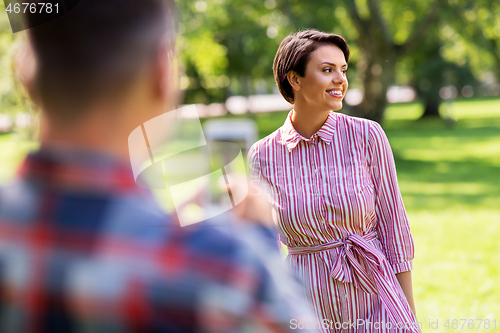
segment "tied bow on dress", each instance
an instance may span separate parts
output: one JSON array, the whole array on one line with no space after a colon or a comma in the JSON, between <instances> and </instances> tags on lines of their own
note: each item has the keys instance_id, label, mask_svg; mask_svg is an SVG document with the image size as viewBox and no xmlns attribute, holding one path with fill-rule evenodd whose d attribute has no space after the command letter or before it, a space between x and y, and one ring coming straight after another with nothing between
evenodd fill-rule
<instances>
[{"instance_id":1,"label":"tied bow on dress","mask_svg":"<svg viewBox=\"0 0 500 333\"><path fill-rule=\"evenodd\" d=\"M382 303L386 308L392 310L387 312L394 324L406 323L411 324L414 320L408 317L404 309L400 309L398 305L393 301L398 296L395 290L388 287L389 283L387 274L393 274L389 264L383 253L373 245L372 241L377 238L376 232L373 231L364 235L354 234L350 235L344 239L328 243L315 246L301 247L288 247L289 255L298 255L320 253L328 251L332 253L333 258L333 262L329 262L328 256L322 256L329 269L331 277L343 283L352 283L357 288L367 293L374 294L378 294Z\"/></svg>"},{"instance_id":2,"label":"tied bow on dress","mask_svg":"<svg viewBox=\"0 0 500 333\"><path fill-rule=\"evenodd\" d=\"M373 273L383 274L380 266L384 258L383 255L368 242L376 238L375 232L369 234L370 237L364 237L357 234L352 235L343 240L339 241L337 247L341 246L340 253L336 259L329 274L335 279L345 283L349 282L354 284L357 288L371 294L378 294L378 289L372 275Z\"/></svg>"}]
</instances>

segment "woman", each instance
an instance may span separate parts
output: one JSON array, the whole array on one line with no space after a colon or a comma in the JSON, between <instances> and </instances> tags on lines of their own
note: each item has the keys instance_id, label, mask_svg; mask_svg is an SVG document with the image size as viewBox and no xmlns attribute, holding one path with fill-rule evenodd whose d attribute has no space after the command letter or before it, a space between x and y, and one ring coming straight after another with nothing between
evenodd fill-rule
<instances>
[{"instance_id":1,"label":"woman","mask_svg":"<svg viewBox=\"0 0 500 333\"><path fill-rule=\"evenodd\" d=\"M346 74L349 57L349 46L341 36L308 30L287 36L279 46L273 68L276 81L282 96L294 106L282 127L253 145L249 152L249 161L254 179L270 191L274 208L274 216L282 241L289 249L287 261L303 280L306 291L317 316L318 324L324 332L421 332L417 326L412 294L411 273L414 247L405 210L398 186L392 152L385 134L378 124L368 120L351 117L333 112L340 110L348 85Z\"/></svg>"}]
</instances>

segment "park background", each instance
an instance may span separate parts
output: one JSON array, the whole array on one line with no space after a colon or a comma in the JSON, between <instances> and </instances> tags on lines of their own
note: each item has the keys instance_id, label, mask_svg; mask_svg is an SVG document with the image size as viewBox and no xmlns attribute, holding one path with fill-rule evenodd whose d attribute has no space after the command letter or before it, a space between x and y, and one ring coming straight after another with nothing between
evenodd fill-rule
<instances>
[{"instance_id":1,"label":"park background","mask_svg":"<svg viewBox=\"0 0 500 333\"><path fill-rule=\"evenodd\" d=\"M341 112L381 122L388 136L395 156L400 186L409 217L416 247L413 276L417 315L426 332L470 331L479 332L500 332L500 171L500 2L496 0L311 0L184 0L179 2L179 58L183 70L180 85L184 93L183 103L200 105L204 118L251 118L257 123L260 139L282 125L288 111L260 112L252 107L231 109L226 101L248 101L255 96L277 94L272 74L272 61L280 41L291 32L309 27L345 36L351 48L348 76L350 89L357 93ZM37 110L26 97L14 74L14 55L24 37L23 33L12 34L4 5L0 3L0 146L0 184L13 176L24 155L37 147ZM490 327L485 326L485 319L490 320Z\"/></svg>"}]
</instances>

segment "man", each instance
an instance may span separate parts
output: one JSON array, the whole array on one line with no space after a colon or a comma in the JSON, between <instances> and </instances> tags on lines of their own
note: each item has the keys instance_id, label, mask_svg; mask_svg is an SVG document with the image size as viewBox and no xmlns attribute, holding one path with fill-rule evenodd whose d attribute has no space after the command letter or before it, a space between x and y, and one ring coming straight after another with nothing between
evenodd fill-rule
<instances>
[{"instance_id":1,"label":"man","mask_svg":"<svg viewBox=\"0 0 500 333\"><path fill-rule=\"evenodd\" d=\"M277 332L290 330L290 321L302 314L302 301L291 280L282 270L277 251L262 243L267 259L252 250L256 245L249 239L260 233L249 226L245 244L226 232L205 224L181 228L161 212L150 193L135 185L128 159L127 137L134 128L173 107L177 103L173 62L174 40L171 5L165 0L83 0L64 15L28 30L29 49L20 64L26 87L41 110L40 149L27 157L13 182L0 190L0 332L236 332L240 331ZM42 21L37 12L27 17L28 25Z\"/></svg>"}]
</instances>

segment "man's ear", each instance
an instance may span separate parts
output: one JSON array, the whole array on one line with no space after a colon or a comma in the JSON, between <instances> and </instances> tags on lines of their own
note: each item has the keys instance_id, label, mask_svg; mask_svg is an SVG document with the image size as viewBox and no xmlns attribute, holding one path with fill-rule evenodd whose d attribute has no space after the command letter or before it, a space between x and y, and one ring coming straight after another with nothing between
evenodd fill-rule
<instances>
[{"instance_id":1,"label":"man's ear","mask_svg":"<svg viewBox=\"0 0 500 333\"><path fill-rule=\"evenodd\" d=\"M175 49L171 42L162 42L159 46L153 71L154 89L154 93L168 105L167 110L164 111L170 111L178 105L179 99L179 72L177 60L175 56Z\"/></svg>"},{"instance_id":2,"label":"man's ear","mask_svg":"<svg viewBox=\"0 0 500 333\"><path fill-rule=\"evenodd\" d=\"M14 54L14 63L16 76L19 81L25 89L31 99L35 104L39 105L39 99L35 87L35 79L37 68L36 59L31 44L27 41L25 41L20 44Z\"/></svg>"},{"instance_id":3,"label":"man's ear","mask_svg":"<svg viewBox=\"0 0 500 333\"><path fill-rule=\"evenodd\" d=\"M287 79L292 88L297 91L301 90L300 79L299 75L295 72L293 71L289 71L287 74Z\"/></svg>"}]
</instances>

